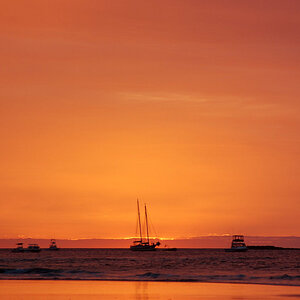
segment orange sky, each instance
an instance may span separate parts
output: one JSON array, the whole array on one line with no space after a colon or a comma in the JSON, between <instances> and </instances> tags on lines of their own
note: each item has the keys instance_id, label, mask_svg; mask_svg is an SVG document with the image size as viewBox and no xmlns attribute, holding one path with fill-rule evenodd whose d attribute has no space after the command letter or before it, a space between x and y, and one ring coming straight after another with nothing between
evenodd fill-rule
<instances>
[{"instance_id":1,"label":"orange sky","mask_svg":"<svg viewBox=\"0 0 300 300\"><path fill-rule=\"evenodd\" d=\"M36 0L2 0L0 16L0 238L26 236L50 238L114 238L134 236L136 220L136 196L148 204L152 221L158 234L163 237L186 237L214 234L243 233L247 235L300 235L299 195L300 113L300 1L231 1L166 0L162 1Z\"/></svg>"}]
</instances>

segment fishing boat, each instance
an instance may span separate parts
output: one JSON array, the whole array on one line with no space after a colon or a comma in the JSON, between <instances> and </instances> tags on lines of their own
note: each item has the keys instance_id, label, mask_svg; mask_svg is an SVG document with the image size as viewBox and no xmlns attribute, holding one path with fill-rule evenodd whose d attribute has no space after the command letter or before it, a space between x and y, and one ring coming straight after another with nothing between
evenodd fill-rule
<instances>
[{"instance_id":1,"label":"fishing boat","mask_svg":"<svg viewBox=\"0 0 300 300\"><path fill-rule=\"evenodd\" d=\"M25 248L23 247L23 243L16 243L17 247L13 249L12 248L12 252L18 253L21 252L40 252L41 250L41 249L38 244L29 244L27 248Z\"/></svg>"},{"instance_id":2,"label":"fishing boat","mask_svg":"<svg viewBox=\"0 0 300 300\"><path fill-rule=\"evenodd\" d=\"M47 249L52 250L59 250L58 245L57 247L56 240L55 239L51 239L50 242L49 248Z\"/></svg>"},{"instance_id":3,"label":"fishing boat","mask_svg":"<svg viewBox=\"0 0 300 300\"><path fill-rule=\"evenodd\" d=\"M41 250L41 249L38 244L29 244L27 248L26 247L25 252L40 252Z\"/></svg>"},{"instance_id":4,"label":"fishing boat","mask_svg":"<svg viewBox=\"0 0 300 300\"><path fill-rule=\"evenodd\" d=\"M242 235L233 235L232 243L231 244L231 248L227 249L224 250L227 252L244 252L248 250L248 249L244 241L244 236Z\"/></svg>"},{"instance_id":5,"label":"fishing boat","mask_svg":"<svg viewBox=\"0 0 300 300\"><path fill-rule=\"evenodd\" d=\"M147 211L147 207L145 204L145 213L146 233L146 238L143 238L142 231L140 214L139 201L140 200L137 200L138 220L139 233L140 235L139 239L133 242L133 245L130 246L130 250L135 251L155 251L156 249L160 244L160 242L152 243L150 243L149 233L148 216Z\"/></svg>"},{"instance_id":6,"label":"fishing boat","mask_svg":"<svg viewBox=\"0 0 300 300\"><path fill-rule=\"evenodd\" d=\"M16 245L17 247L13 249L12 248L12 252L18 253L19 252L24 252L25 250L23 246L23 243L17 243Z\"/></svg>"}]
</instances>

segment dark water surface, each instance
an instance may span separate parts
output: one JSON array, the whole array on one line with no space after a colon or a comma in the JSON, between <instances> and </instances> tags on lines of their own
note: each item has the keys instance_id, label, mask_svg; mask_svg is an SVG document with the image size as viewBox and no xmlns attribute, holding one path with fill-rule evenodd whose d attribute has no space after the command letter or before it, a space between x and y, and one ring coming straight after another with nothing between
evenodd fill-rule
<instances>
[{"instance_id":1,"label":"dark water surface","mask_svg":"<svg viewBox=\"0 0 300 300\"><path fill-rule=\"evenodd\" d=\"M220 249L179 249L175 252L162 251L148 252L135 252L125 249L62 249L55 251L43 250L39 253L12 253L11 250L0 249L0 279L37 279L82 280L161 281L174 281L217 282L275 284L300 286L300 250L250 250L245 253L228 253Z\"/></svg>"}]
</instances>

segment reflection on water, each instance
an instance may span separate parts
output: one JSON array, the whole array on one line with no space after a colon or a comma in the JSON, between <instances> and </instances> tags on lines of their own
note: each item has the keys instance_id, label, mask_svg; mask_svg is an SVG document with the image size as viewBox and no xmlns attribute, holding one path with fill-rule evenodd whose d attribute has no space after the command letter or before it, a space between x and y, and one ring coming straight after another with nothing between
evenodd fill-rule
<instances>
[{"instance_id":1,"label":"reflection on water","mask_svg":"<svg viewBox=\"0 0 300 300\"><path fill-rule=\"evenodd\" d=\"M138 300L149 300L148 287L148 282L138 281L134 283L135 287L135 299Z\"/></svg>"}]
</instances>

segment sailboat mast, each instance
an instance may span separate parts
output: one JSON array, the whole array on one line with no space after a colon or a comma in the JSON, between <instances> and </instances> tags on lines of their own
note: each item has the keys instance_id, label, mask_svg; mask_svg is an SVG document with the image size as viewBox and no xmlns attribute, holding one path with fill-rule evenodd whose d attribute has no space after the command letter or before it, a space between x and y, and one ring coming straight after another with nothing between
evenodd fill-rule
<instances>
[{"instance_id":1,"label":"sailboat mast","mask_svg":"<svg viewBox=\"0 0 300 300\"><path fill-rule=\"evenodd\" d=\"M140 212L139 205L139 201L137 198L137 202L138 216L138 223L139 225L140 239L142 243L142 232L141 227Z\"/></svg>"},{"instance_id":2,"label":"sailboat mast","mask_svg":"<svg viewBox=\"0 0 300 300\"><path fill-rule=\"evenodd\" d=\"M148 245L150 243L149 238L148 222L147 211L146 204L145 206L145 217L146 223L147 235Z\"/></svg>"}]
</instances>

